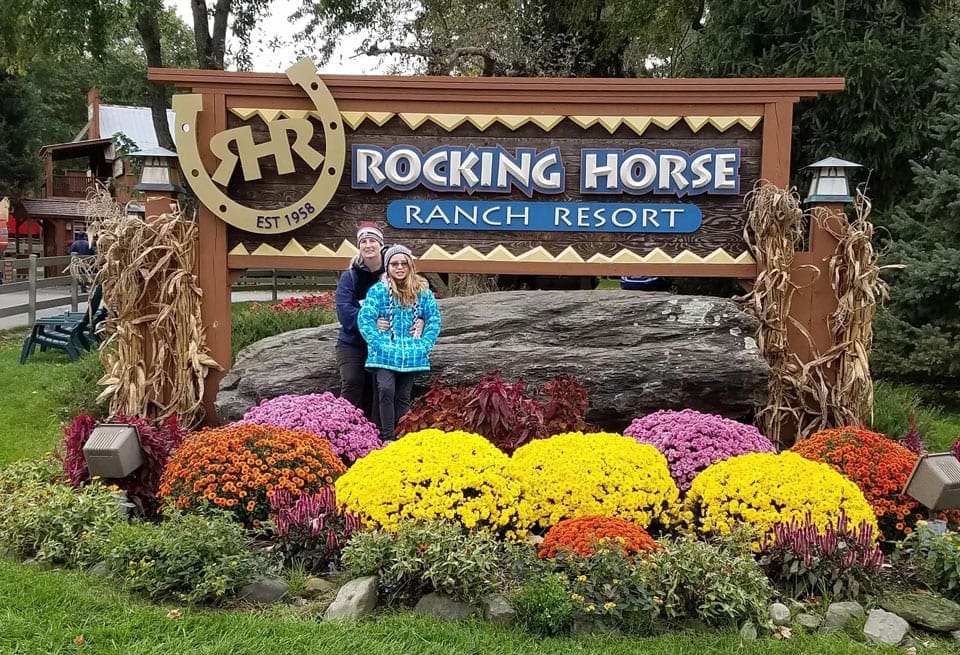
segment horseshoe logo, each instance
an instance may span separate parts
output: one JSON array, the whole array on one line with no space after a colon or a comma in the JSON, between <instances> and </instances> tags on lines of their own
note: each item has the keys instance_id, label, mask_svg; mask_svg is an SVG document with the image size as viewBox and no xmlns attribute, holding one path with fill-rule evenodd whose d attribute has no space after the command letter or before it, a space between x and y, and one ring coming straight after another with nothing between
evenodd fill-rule
<instances>
[{"instance_id":1,"label":"horseshoe logo","mask_svg":"<svg viewBox=\"0 0 960 655\"><path fill-rule=\"evenodd\" d=\"M187 180L202 203L223 221L245 231L269 234L283 233L298 228L316 217L326 206L336 191L343 173L346 147L344 130L339 111L332 95L320 79L312 61L305 58L287 69L286 74L291 83L300 87L310 98L320 118L324 133L325 153L318 152L309 143L314 133L314 124L307 118L285 118L269 121L270 138L266 143L254 144L251 126L247 125L226 130L213 136L210 141L210 150L221 162L211 177L201 161L196 128L198 116L203 110L203 100L200 94L175 95L172 103L175 114L175 142ZM259 159L270 156L275 157L278 173L282 175L294 172L293 151L319 176L310 190L297 201L278 209L264 210L247 207L228 197L219 187L226 185L239 163L245 182L261 178ZM236 151L229 147L235 143Z\"/></svg>"}]
</instances>

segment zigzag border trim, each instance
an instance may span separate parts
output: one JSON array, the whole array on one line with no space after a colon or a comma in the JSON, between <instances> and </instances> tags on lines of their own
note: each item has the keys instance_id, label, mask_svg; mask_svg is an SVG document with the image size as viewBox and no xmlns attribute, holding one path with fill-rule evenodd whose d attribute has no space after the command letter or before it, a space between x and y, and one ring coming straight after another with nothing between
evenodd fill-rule
<instances>
[{"instance_id":1,"label":"zigzag border trim","mask_svg":"<svg viewBox=\"0 0 960 655\"><path fill-rule=\"evenodd\" d=\"M572 247L568 247L554 257L542 245L520 254L511 253L504 245L498 245L485 255L471 246L466 246L452 254L434 243L418 258L423 260L560 263L672 264L726 265L735 264L756 264L754 258L746 250L735 257L720 247L704 257L686 250L672 257L657 247L642 256L624 248L611 257L597 253L584 260ZM241 243L232 249L227 255L254 256L298 256L352 258L358 253L356 246L345 239L335 251L319 243L308 251L294 238L281 250L267 244L261 244L251 252Z\"/></svg>"},{"instance_id":2,"label":"zigzag border trim","mask_svg":"<svg viewBox=\"0 0 960 655\"><path fill-rule=\"evenodd\" d=\"M626 126L640 136L652 125L668 130L682 120L696 133L709 124L722 133L738 124L752 132L760 122L763 116L649 116L549 115L509 115L390 112L367 112L341 111L341 118L353 131L368 120L380 127L397 115L410 129L415 130L428 121L449 132L467 122L483 132L496 122L512 131L531 122L547 133L566 118L585 129L599 123L612 134L622 126ZM245 120L257 115L267 122L283 117L296 118L312 117L320 118L316 111L302 110L241 108L230 108L233 114Z\"/></svg>"}]
</instances>

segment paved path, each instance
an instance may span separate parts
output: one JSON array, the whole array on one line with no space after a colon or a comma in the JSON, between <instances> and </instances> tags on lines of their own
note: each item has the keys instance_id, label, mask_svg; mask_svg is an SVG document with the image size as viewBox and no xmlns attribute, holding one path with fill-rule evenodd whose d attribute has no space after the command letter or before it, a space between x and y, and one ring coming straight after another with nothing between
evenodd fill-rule
<instances>
[{"instance_id":1,"label":"paved path","mask_svg":"<svg viewBox=\"0 0 960 655\"><path fill-rule=\"evenodd\" d=\"M250 301L255 300L268 302L272 300L271 291L243 291L232 293L232 302ZM28 303L28 293L24 291L7 294L0 294L0 309ZM46 288L37 290L37 297L38 301L57 298L69 298L70 294L69 286L62 287ZM29 326L28 317L26 313L13 316L0 318L0 330ZM69 299L63 307L41 310L37 312L37 317L54 316L70 310ZM319 291L279 291L277 296L281 299L296 296L320 293ZM85 311L87 306L85 302L79 302L78 311ZM81 294L81 299L85 301L85 295Z\"/></svg>"}]
</instances>

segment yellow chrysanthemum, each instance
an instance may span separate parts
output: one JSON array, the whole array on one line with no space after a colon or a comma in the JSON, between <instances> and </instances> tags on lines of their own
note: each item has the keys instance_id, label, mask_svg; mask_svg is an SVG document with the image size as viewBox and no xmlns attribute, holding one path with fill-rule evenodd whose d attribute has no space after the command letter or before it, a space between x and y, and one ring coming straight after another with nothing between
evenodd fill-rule
<instances>
[{"instance_id":1,"label":"yellow chrysanthemum","mask_svg":"<svg viewBox=\"0 0 960 655\"><path fill-rule=\"evenodd\" d=\"M394 530L403 520L426 520L439 519L455 521L470 529L477 528L516 538L524 536L530 523L528 506L522 484L511 472L509 458L480 435L458 431L451 432L430 429L407 434L401 439L360 459L336 483L337 500L368 526Z\"/></svg>"},{"instance_id":2,"label":"yellow chrysanthemum","mask_svg":"<svg viewBox=\"0 0 960 655\"><path fill-rule=\"evenodd\" d=\"M664 456L651 446L637 443L634 439L611 433L566 433L526 444L515 452L511 460L513 473L527 487L532 521L542 528L548 528L565 519L591 515L624 518L646 528L653 523L668 524L678 499L679 491L671 476Z\"/></svg>"},{"instance_id":3,"label":"yellow chrysanthemum","mask_svg":"<svg viewBox=\"0 0 960 655\"><path fill-rule=\"evenodd\" d=\"M689 490L681 513L699 533L728 533L739 523L752 524L763 535L771 533L775 524L792 520L802 522L808 512L816 525L823 526L836 522L842 510L854 526L864 520L874 527L874 534L879 534L874 513L859 487L827 465L812 461L791 452L784 452L779 454L757 453L736 456L708 467L695 478Z\"/></svg>"}]
</instances>

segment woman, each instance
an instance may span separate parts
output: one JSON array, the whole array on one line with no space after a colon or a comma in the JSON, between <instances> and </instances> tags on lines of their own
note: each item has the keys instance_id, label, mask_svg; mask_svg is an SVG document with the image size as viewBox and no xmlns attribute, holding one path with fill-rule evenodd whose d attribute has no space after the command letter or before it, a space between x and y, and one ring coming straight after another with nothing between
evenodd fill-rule
<instances>
[{"instance_id":1,"label":"woman","mask_svg":"<svg viewBox=\"0 0 960 655\"><path fill-rule=\"evenodd\" d=\"M411 251L402 245L394 245L386 250L383 257L385 272L381 280L370 288L357 316L357 325L368 346L366 367L374 372L377 388L382 438L385 442L394 440L397 421L409 410L413 382L417 373L430 370L429 355L439 335L441 322L437 303L425 279L416 272ZM390 328L384 331L378 328L378 319L382 319ZM422 330L414 325L422 320Z\"/></svg>"}]
</instances>

